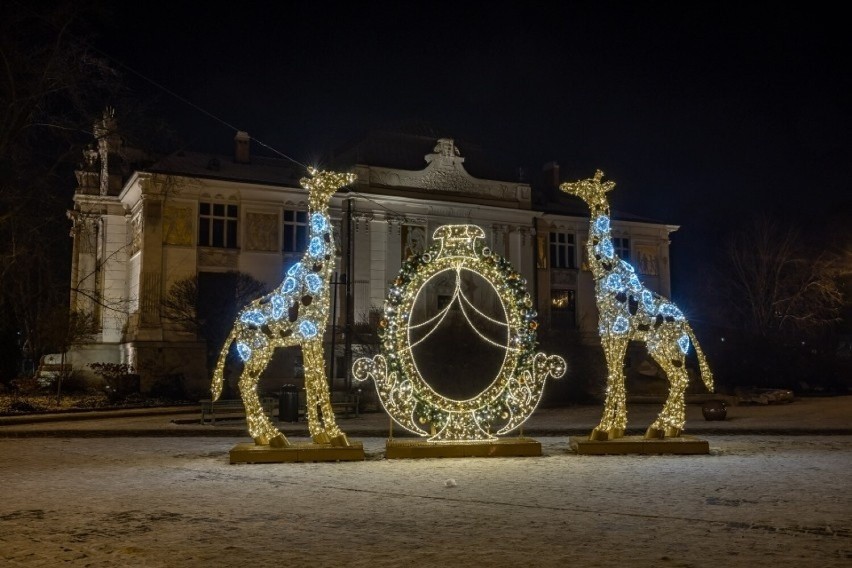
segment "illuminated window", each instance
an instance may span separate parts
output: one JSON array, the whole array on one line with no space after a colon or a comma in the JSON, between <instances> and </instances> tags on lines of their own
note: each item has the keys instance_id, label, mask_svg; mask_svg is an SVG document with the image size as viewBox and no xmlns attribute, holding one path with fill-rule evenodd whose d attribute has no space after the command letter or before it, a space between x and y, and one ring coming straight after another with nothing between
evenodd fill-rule
<instances>
[{"instance_id":1,"label":"illuminated window","mask_svg":"<svg viewBox=\"0 0 852 568\"><path fill-rule=\"evenodd\" d=\"M238 205L200 202L199 207L199 232L198 245L207 247L232 248L237 248L237 237Z\"/></svg>"},{"instance_id":2,"label":"illuminated window","mask_svg":"<svg viewBox=\"0 0 852 568\"><path fill-rule=\"evenodd\" d=\"M612 240L615 253L619 258L626 261L630 262L630 243L628 238L621 238L614 237Z\"/></svg>"},{"instance_id":3,"label":"illuminated window","mask_svg":"<svg viewBox=\"0 0 852 568\"><path fill-rule=\"evenodd\" d=\"M575 253L575 239L574 234L568 233L561 233L549 232L550 246L550 262L552 268L576 268Z\"/></svg>"},{"instance_id":4,"label":"illuminated window","mask_svg":"<svg viewBox=\"0 0 852 568\"><path fill-rule=\"evenodd\" d=\"M308 225L308 217L307 212L303 211L289 210L284 210L283 252L303 252L307 247Z\"/></svg>"},{"instance_id":5,"label":"illuminated window","mask_svg":"<svg viewBox=\"0 0 852 568\"><path fill-rule=\"evenodd\" d=\"M558 329L574 328L575 324L576 291L567 289L555 289L551 291L551 327Z\"/></svg>"}]
</instances>

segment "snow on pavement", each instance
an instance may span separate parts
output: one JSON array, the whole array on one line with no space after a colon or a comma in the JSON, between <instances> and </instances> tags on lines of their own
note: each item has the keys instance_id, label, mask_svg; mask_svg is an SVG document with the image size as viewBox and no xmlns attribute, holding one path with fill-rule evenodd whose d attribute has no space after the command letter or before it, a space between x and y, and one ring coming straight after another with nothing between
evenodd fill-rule
<instances>
[{"instance_id":1,"label":"snow on pavement","mask_svg":"<svg viewBox=\"0 0 852 568\"><path fill-rule=\"evenodd\" d=\"M583 456L570 453L567 437L542 438L544 457L405 460L383 460L384 439L364 438L367 462L229 465L227 452L244 438L0 439L0 566L245 566L262 563L357 567L414 566L774 566L852 566L852 503L849 496L852 437L710 436L711 456Z\"/></svg>"}]
</instances>

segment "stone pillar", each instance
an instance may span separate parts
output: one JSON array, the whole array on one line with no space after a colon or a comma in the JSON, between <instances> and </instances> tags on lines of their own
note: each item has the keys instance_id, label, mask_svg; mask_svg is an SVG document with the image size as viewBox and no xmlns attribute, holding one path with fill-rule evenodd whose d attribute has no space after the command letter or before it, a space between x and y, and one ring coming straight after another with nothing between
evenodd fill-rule
<instances>
[{"instance_id":1,"label":"stone pillar","mask_svg":"<svg viewBox=\"0 0 852 568\"><path fill-rule=\"evenodd\" d=\"M136 340L161 341L163 333L160 316L163 258L162 235L162 202L159 196L145 193L142 200L141 223L141 233L139 241L141 264L139 290L139 326Z\"/></svg>"},{"instance_id":2,"label":"stone pillar","mask_svg":"<svg viewBox=\"0 0 852 568\"><path fill-rule=\"evenodd\" d=\"M96 313L96 301L100 294L98 273L97 254L98 223L96 217L78 211L72 214L72 236L74 240L73 251L71 283L72 289L71 308L81 312Z\"/></svg>"}]
</instances>

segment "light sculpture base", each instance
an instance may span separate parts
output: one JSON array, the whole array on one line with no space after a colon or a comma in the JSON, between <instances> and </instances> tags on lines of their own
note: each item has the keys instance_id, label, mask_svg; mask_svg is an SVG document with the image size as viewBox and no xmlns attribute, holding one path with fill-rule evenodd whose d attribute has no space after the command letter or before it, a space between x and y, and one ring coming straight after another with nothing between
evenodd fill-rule
<instances>
[{"instance_id":1,"label":"light sculpture base","mask_svg":"<svg viewBox=\"0 0 852 568\"><path fill-rule=\"evenodd\" d=\"M617 455L632 454L655 455L661 454L684 455L696 455L709 454L709 443L705 440L683 435L675 438L649 439L639 436L626 436L604 441L592 440L575 437L570 438L570 448L578 454L595 455Z\"/></svg>"},{"instance_id":2,"label":"light sculpture base","mask_svg":"<svg viewBox=\"0 0 852 568\"><path fill-rule=\"evenodd\" d=\"M444 458L479 457L517 457L542 456L541 443L531 438L519 437L517 438L503 438L486 441L462 442L431 442L420 439L389 439L386 444L386 459Z\"/></svg>"},{"instance_id":3,"label":"light sculpture base","mask_svg":"<svg viewBox=\"0 0 852 568\"><path fill-rule=\"evenodd\" d=\"M266 445L258 445L250 442L237 444L230 451L230 463L279 463L312 462L363 461L365 457L362 442L350 442L351 446L335 446L310 443L294 443L286 447L274 447Z\"/></svg>"}]
</instances>

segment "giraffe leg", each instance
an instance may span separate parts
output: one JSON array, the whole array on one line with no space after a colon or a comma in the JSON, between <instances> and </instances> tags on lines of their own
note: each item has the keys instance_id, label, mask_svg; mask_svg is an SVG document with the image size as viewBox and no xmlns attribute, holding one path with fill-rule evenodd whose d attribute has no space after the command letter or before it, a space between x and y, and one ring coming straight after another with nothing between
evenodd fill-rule
<instances>
[{"instance_id":1,"label":"giraffe leg","mask_svg":"<svg viewBox=\"0 0 852 568\"><path fill-rule=\"evenodd\" d=\"M337 446L350 446L348 438L338 427L330 401L330 396L325 374L323 354L321 341L315 340L302 344L303 355L305 362L305 370L309 429L315 443L330 444Z\"/></svg>"},{"instance_id":2,"label":"giraffe leg","mask_svg":"<svg viewBox=\"0 0 852 568\"><path fill-rule=\"evenodd\" d=\"M256 445L269 445L273 447L285 447L291 445L286 438L269 420L264 411L257 393L257 386L260 375L269 361L254 355L246 364L239 381L239 387L246 412L246 419L249 432Z\"/></svg>"},{"instance_id":3,"label":"giraffe leg","mask_svg":"<svg viewBox=\"0 0 852 568\"><path fill-rule=\"evenodd\" d=\"M603 416L598 426L593 429L590 435L590 440L607 440L622 437L625 431L627 422L626 399L623 370L623 362L629 340L625 337L622 341L611 341L608 348L604 347L608 371L606 393Z\"/></svg>"},{"instance_id":4,"label":"giraffe leg","mask_svg":"<svg viewBox=\"0 0 852 568\"><path fill-rule=\"evenodd\" d=\"M682 432L685 422L685 392L688 382L688 376L685 366L685 358L676 346L667 346L652 354L657 362L665 371L670 383L669 395L657 419L650 425L645 434L645 439L661 439L667 437L679 437Z\"/></svg>"}]
</instances>

